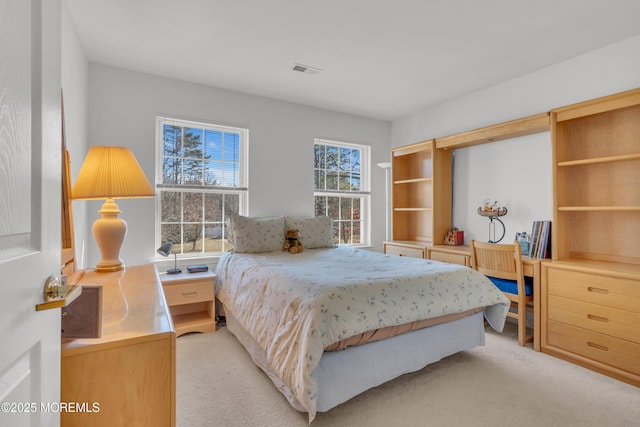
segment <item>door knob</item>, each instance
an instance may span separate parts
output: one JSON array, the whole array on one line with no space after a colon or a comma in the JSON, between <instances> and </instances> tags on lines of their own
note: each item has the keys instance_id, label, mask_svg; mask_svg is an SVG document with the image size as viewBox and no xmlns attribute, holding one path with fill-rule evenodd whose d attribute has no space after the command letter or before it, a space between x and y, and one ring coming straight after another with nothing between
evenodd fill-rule
<instances>
[{"instance_id":1,"label":"door knob","mask_svg":"<svg viewBox=\"0 0 640 427\"><path fill-rule=\"evenodd\" d=\"M49 275L45 281L44 286L44 302L36 305L36 311L39 311L58 308L66 306L75 300L82 292L82 287L79 285L62 285L61 282L60 277L53 275Z\"/></svg>"}]
</instances>

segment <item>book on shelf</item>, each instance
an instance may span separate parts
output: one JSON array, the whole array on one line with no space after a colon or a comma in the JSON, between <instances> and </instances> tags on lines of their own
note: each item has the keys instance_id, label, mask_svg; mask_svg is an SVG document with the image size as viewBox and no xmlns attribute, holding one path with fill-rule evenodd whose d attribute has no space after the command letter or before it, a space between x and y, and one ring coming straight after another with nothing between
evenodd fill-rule
<instances>
[{"instance_id":1,"label":"book on shelf","mask_svg":"<svg viewBox=\"0 0 640 427\"><path fill-rule=\"evenodd\" d=\"M533 224L531 236L531 241L529 247L529 257L538 259L551 258L551 221L534 221Z\"/></svg>"}]
</instances>

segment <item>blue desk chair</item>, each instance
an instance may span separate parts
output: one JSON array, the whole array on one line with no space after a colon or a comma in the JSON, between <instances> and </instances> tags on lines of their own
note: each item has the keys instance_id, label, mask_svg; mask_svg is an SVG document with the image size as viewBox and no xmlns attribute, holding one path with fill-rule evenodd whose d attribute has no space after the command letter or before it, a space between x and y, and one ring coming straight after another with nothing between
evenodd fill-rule
<instances>
[{"instance_id":1,"label":"blue desk chair","mask_svg":"<svg viewBox=\"0 0 640 427\"><path fill-rule=\"evenodd\" d=\"M509 299L513 310L508 313L508 317L516 319L518 324L518 340L520 347L533 340L533 336L526 336L526 310L534 311L529 305L533 303L534 296L531 284L526 282L523 273L522 258L519 243L507 244L484 243L471 240L470 244L471 250L471 259L472 267L489 278Z\"/></svg>"}]
</instances>

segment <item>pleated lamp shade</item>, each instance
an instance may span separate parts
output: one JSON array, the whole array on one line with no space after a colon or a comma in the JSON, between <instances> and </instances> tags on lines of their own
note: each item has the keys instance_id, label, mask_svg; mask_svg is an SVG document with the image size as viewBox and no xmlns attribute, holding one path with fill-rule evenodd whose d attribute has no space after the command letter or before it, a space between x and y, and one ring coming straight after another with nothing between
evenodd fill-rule
<instances>
[{"instance_id":1,"label":"pleated lamp shade","mask_svg":"<svg viewBox=\"0 0 640 427\"><path fill-rule=\"evenodd\" d=\"M72 199L93 199L153 197L155 193L131 150L125 147L105 146L91 146L80 171L72 191Z\"/></svg>"},{"instance_id":2,"label":"pleated lamp shade","mask_svg":"<svg viewBox=\"0 0 640 427\"><path fill-rule=\"evenodd\" d=\"M124 264L119 256L120 249L125 239L127 228L126 222L118 216L121 212L113 199L120 198L139 198L156 196L154 191L132 152L128 148L111 146L91 146L80 171L72 191L72 199L107 199L100 211L101 217L94 222L92 230L97 244L103 257L96 266L96 271L103 272L116 271L124 269Z\"/></svg>"}]
</instances>

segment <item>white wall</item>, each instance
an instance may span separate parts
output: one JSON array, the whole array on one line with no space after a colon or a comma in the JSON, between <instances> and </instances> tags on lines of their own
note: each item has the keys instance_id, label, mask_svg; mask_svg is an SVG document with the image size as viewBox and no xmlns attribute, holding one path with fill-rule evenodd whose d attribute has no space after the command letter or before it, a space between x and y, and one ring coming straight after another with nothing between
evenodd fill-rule
<instances>
[{"instance_id":1,"label":"white wall","mask_svg":"<svg viewBox=\"0 0 640 427\"><path fill-rule=\"evenodd\" d=\"M62 4L61 33L61 62L62 86L64 98L64 106L66 143L70 156L70 166L72 181L74 183L88 148L88 64L77 36L68 8L67 4L64 0ZM86 202L80 201L73 201L72 208L74 222L76 258L79 267L88 267L87 263L82 264L84 257L83 248L85 243L92 240Z\"/></svg>"},{"instance_id":2,"label":"white wall","mask_svg":"<svg viewBox=\"0 0 640 427\"><path fill-rule=\"evenodd\" d=\"M91 145L123 145L131 148L150 181L155 179L155 117L159 114L231 125L245 126L249 128L249 214L253 216L280 214L313 215L313 140L318 137L372 145L372 236L375 249L380 250L384 234L385 175L382 169L375 167L375 163L389 160L390 123L204 86L90 63L89 68L89 141ZM117 200L128 226L128 232L121 254L122 259L129 265L147 262L155 257L154 222L155 203L153 199ZM95 264L100 256L92 238L89 247L89 265ZM99 210L100 202L83 202L88 204L90 214Z\"/></svg>"},{"instance_id":3,"label":"white wall","mask_svg":"<svg viewBox=\"0 0 640 427\"><path fill-rule=\"evenodd\" d=\"M445 136L540 113L565 105L640 87L640 35L535 72L410 115L391 123L391 146L395 147L428 139ZM551 219L552 214L550 134L546 133L456 150L454 154L454 186L453 225L465 231L466 243L471 238L485 241L489 238L488 219L478 216L475 210L485 198L494 198L507 207L509 212L502 219L508 228L504 243L512 240L518 231L531 231L532 220Z\"/></svg>"},{"instance_id":4,"label":"white wall","mask_svg":"<svg viewBox=\"0 0 640 427\"><path fill-rule=\"evenodd\" d=\"M130 145L150 180L155 174L154 116L164 114L250 127L250 215L267 215L277 213L312 214L311 146L313 138L322 137L372 145L372 180L373 244L378 251L384 236L384 172L374 164L389 160L389 148L473 129L547 111L556 107L634 88L640 85L640 37L635 37L521 77L413 114L389 124L385 122L337 113L93 64L87 65L66 6L63 1L62 31L63 79L68 147L72 156L71 173L74 182L88 146L100 144ZM549 133L509 140L454 151L454 225L465 230L465 237L486 240L488 236L488 220L477 215L474 209L486 198L495 198L508 207L510 213L504 217L509 240L516 231L530 230L533 219L551 219L551 174ZM154 201L141 199L118 201L130 229L121 255L131 265L154 259ZM73 203L78 259L81 255L82 244L86 245L85 267L95 265L99 256L89 229L101 204L97 202L77 201Z\"/></svg>"}]
</instances>

